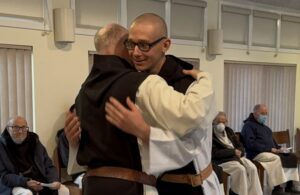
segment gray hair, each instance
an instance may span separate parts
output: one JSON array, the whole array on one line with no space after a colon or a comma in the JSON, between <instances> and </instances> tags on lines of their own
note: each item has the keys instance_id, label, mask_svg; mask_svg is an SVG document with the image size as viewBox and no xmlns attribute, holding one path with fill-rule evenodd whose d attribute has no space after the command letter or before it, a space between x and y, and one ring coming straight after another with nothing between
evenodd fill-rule
<instances>
[{"instance_id":1,"label":"gray hair","mask_svg":"<svg viewBox=\"0 0 300 195\"><path fill-rule=\"evenodd\" d=\"M222 111L219 111L219 112L215 117L213 121L213 125L217 125L217 121L220 116L225 116L223 117L227 118L226 113Z\"/></svg>"},{"instance_id":2,"label":"gray hair","mask_svg":"<svg viewBox=\"0 0 300 195\"><path fill-rule=\"evenodd\" d=\"M13 117L9 118L9 119L7 123L7 127L13 125L13 124L16 119L16 117Z\"/></svg>"},{"instance_id":3,"label":"gray hair","mask_svg":"<svg viewBox=\"0 0 300 195\"><path fill-rule=\"evenodd\" d=\"M113 43L119 40L120 39L123 32L127 31L127 29L118 24L113 23L99 29L98 30L95 35L94 38L94 43L96 50L98 53L104 49L109 47Z\"/></svg>"}]
</instances>

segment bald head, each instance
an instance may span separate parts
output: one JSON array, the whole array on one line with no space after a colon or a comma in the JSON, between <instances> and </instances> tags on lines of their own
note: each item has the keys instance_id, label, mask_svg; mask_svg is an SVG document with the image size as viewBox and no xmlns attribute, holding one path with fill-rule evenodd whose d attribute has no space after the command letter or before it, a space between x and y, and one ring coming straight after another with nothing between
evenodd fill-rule
<instances>
[{"instance_id":1,"label":"bald head","mask_svg":"<svg viewBox=\"0 0 300 195\"><path fill-rule=\"evenodd\" d=\"M146 13L137 17L133 22L130 28L130 29L135 27L137 25L147 25L152 26L155 31L152 31L158 36L163 37L167 37L168 33L167 32L167 26L164 20L164 19L157 15L153 13Z\"/></svg>"},{"instance_id":2,"label":"bald head","mask_svg":"<svg viewBox=\"0 0 300 195\"><path fill-rule=\"evenodd\" d=\"M112 23L105 26L97 31L94 38L94 42L96 50L98 54L107 55L116 55L122 57L126 59L128 58L128 53L126 49L123 44L123 42L127 39L128 35L128 30L120 25Z\"/></svg>"},{"instance_id":3,"label":"bald head","mask_svg":"<svg viewBox=\"0 0 300 195\"><path fill-rule=\"evenodd\" d=\"M129 53L134 64L136 69L140 71L144 71L149 72L155 74L159 73L166 59L165 55L169 48L171 44L171 40L167 36L167 27L164 19L157 15L152 13L146 13L139 16L135 19L130 27L129 32L129 36L128 40L135 46L128 49ZM148 49L144 50L139 47L146 44L148 45Z\"/></svg>"},{"instance_id":4,"label":"bald head","mask_svg":"<svg viewBox=\"0 0 300 195\"><path fill-rule=\"evenodd\" d=\"M26 125L27 127L27 122L25 118L21 116L18 116L10 118L7 124L7 126L13 126L15 124L19 124Z\"/></svg>"}]
</instances>

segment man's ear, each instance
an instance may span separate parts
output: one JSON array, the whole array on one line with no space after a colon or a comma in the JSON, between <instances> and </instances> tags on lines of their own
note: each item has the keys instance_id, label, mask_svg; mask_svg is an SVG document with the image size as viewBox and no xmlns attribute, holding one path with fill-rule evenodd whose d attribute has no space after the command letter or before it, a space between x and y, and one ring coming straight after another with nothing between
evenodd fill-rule
<instances>
[{"instance_id":1,"label":"man's ear","mask_svg":"<svg viewBox=\"0 0 300 195\"><path fill-rule=\"evenodd\" d=\"M171 43L171 40L168 38L166 38L163 43L163 52L166 53L170 47Z\"/></svg>"}]
</instances>

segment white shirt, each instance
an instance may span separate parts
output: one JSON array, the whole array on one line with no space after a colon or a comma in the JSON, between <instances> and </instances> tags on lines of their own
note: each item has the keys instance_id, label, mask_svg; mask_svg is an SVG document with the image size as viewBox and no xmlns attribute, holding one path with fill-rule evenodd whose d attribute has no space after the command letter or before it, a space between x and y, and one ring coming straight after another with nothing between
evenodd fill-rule
<instances>
[{"instance_id":1,"label":"white shirt","mask_svg":"<svg viewBox=\"0 0 300 195\"><path fill-rule=\"evenodd\" d=\"M214 94L211 82L207 73L202 72L197 75L197 80L192 83L184 95L176 91L171 87L160 77L156 75L151 75L147 77L139 87L136 96L136 104L141 110L145 120L152 127L150 134L149 144L145 145L139 140L140 152L143 170L149 174L158 175L168 170L176 169L184 166L193 160L197 172L199 172L208 166L211 161L212 133L211 125L213 119L217 113L215 109L215 105ZM212 194L216 195L221 194L219 183L214 172L203 184L204 194ZM78 166L73 164L76 159L76 148L70 148L69 162L68 167L68 174L72 173L72 168ZM145 195L157 194L156 188L145 186Z\"/></svg>"}]
</instances>

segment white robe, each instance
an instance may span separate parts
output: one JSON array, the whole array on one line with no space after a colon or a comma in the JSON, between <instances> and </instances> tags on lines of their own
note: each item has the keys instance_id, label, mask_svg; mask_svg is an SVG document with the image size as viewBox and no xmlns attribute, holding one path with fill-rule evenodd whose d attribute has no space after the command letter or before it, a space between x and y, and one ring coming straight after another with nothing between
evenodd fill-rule
<instances>
[{"instance_id":1,"label":"white robe","mask_svg":"<svg viewBox=\"0 0 300 195\"><path fill-rule=\"evenodd\" d=\"M264 167L267 174L267 180L268 184L271 188L275 186L286 182L290 180L297 181L299 181L299 177L298 170L297 168L283 168L281 162L280 158L278 155L268 152L264 152L259 154L253 159L257 161Z\"/></svg>"},{"instance_id":2,"label":"white robe","mask_svg":"<svg viewBox=\"0 0 300 195\"><path fill-rule=\"evenodd\" d=\"M193 160L197 172L199 172L208 166L211 161L212 131L211 127L212 121L217 112L215 108L214 94L212 87L211 82L207 73L202 72L198 74L197 80L193 82L185 94L174 91L163 79L156 75L149 75L138 88L136 99L136 105L140 108L147 123L152 126L150 136L149 145L144 145L139 142L143 170L149 174L158 175L168 170L176 169L184 166ZM208 195L212 194L217 195L222 194L222 190L214 172L203 184L204 193ZM68 174L72 173L80 167L74 164L74 159L76 162L76 148L70 148L69 154ZM158 194L156 189L150 186L144 185L144 191L146 195Z\"/></svg>"},{"instance_id":3,"label":"white robe","mask_svg":"<svg viewBox=\"0 0 300 195\"><path fill-rule=\"evenodd\" d=\"M229 174L230 174L231 183L231 188L235 193L243 195L261 195L263 194L258 175L256 166L249 160L244 157L240 158L242 165L240 162L236 161L229 161L218 165L223 168L223 171Z\"/></svg>"},{"instance_id":4,"label":"white robe","mask_svg":"<svg viewBox=\"0 0 300 195\"><path fill-rule=\"evenodd\" d=\"M187 90L185 96L176 94L171 90L161 86L158 81L153 88L153 82L143 82L139 89L136 99L136 103L142 111L145 121L150 125L156 127L151 129L149 145L140 145L143 169L147 172L153 174L158 175L168 170L176 169L184 166L193 161L197 174L207 167L211 161L212 137L212 121L217 113L215 106L214 94L210 78L207 73L202 72L197 76L197 81L193 82ZM222 189L214 172L204 182L202 186L205 194L210 195L212 194L217 195L222 194Z\"/></svg>"}]
</instances>

